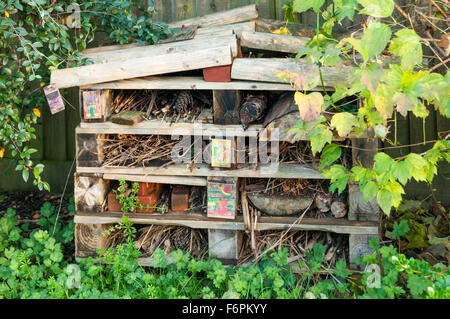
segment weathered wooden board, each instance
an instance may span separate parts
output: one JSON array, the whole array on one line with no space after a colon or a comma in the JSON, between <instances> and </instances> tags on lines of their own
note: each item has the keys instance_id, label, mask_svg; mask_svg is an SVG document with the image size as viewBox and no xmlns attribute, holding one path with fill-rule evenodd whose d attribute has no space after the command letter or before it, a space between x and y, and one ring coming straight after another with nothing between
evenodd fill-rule
<instances>
[{"instance_id":1,"label":"weathered wooden board","mask_svg":"<svg viewBox=\"0 0 450 319\"><path fill-rule=\"evenodd\" d=\"M114 115L111 118L111 122L116 124L123 125L127 125L131 126L139 123L143 121L144 119L145 114L144 112L134 111L125 111Z\"/></svg>"},{"instance_id":2,"label":"weathered wooden board","mask_svg":"<svg viewBox=\"0 0 450 319\"><path fill-rule=\"evenodd\" d=\"M309 38L293 36L258 32L244 31L240 37L241 41L240 43L242 47L265 50L270 51L274 51L288 53L297 53L301 48L305 47L306 43L310 40Z\"/></svg>"},{"instance_id":3,"label":"weathered wooden board","mask_svg":"<svg viewBox=\"0 0 450 319\"><path fill-rule=\"evenodd\" d=\"M119 180L123 178L128 181L135 182L157 183L166 184L188 185L193 186L206 186L207 184L206 178L198 177L169 176L162 176L140 175L135 175L113 174L103 174L103 179L110 180Z\"/></svg>"},{"instance_id":4,"label":"weathered wooden board","mask_svg":"<svg viewBox=\"0 0 450 319\"><path fill-rule=\"evenodd\" d=\"M248 21L250 22L245 22L227 25L214 27L203 28L199 28L195 37L197 39L206 37L210 37L214 36L214 37L232 34L235 34L239 39L244 31L255 31L255 21Z\"/></svg>"},{"instance_id":5,"label":"weathered wooden board","mask_svg":"<svg viewBox=\"0 0 450 319\"><path fill-rule=\"evenodd\" d=\"M281 83L286 83L286 81L279 78L278 73L280 71L286 70L290 72L304 74L307 76L312 76L306 74L313 72L318 74L318 70L307 70L311 67L303 60L301 58L297 64L295 59L271 58L236 58L232 64L231 78L237 80L244 80ZM325 87L333 87L338 84L342 84L347 82L349 72L352 68L347 66L342 66L341 70L330 67L325 67L322 69Z\"/></svg>"},{"instance_id":6,"label":"weathered wooden board","mask_svg":"<svg viewBox=\"0 0 450 319\"><path fill-rule=\"evenodd\" d=\"M315 29L308 27L305 24L290 22L287 23L284 21L260 18L256 20L255 31L259 32L263 32L270 33L281 28L282 27L286 27L288 29L292 36L296 36L308 38L313 38L316 34Z\"/></svg>"},{"instance_id":7,"label":"weathered wooden board","mask_svg":"<svg viewBox=\"0 0 450 319\"><path fill-rule=\"evenodd\" d=\"M320 219L312 218L304 218L298 224L298 217L266 217L262 216L258 218L255 230L261 231L266 230L288 229L295 230L310 230L327 231L336 233L361 235L368 234L376 235L378 228L377 223L368 221L350 221L346 219L324 218ZM139 224L174 225L202 229L216 229L245 230L244 220L242 216L237 216L235 220L229 220L209 218L199 214L185 213L169 213L161 215L155 214L136 214L126 213L132 223ZM116 212L109 212L93 214L81 212L77 212L77 214L74 218L75 223L94 224L106 224L117 223L121 221L123 214Z\"/></svg>"},{"instance_id":8,"label":"weathered wooden board","mask_svg":"<svg viewBox=\"0 0 450 319\"><path fill-rule=\"evenodd\" d=\"M85 122L105 122L109 120L111 116L112 90L80 90L80 112L81 119ZM98 96L98 99L95 99L95 103L92 103L92 96ZM95 111L91 109L97 109Z\"/></svg>"},{"instance_id":9,"label":"weathered wooden board","mask_svg":"<svg viewBox=\"0 0 450 319\"><path fill-rule=\"evenodd\" d=\"M259 90L279 90L294 91L295 89L290 84L257 82L253 81L241 81L237 80L230 82L205 82L202 77L193 77L189 76L185 77L180 77L163 76L159 77L144 77L119 81L100 83L80 87L86 89L148 89L185 90Z\"/></svg>"},{"instance_id":10,"label":"weathered wooden board","mask_svg":"<svg viewBox=\"0 0 450 319\"><path fill-rule=\"evenodd\" d=\"M107 168L103 167L77 167L77 172L82 173L118 174L141 175L157 175L162 176L166 175L173 176L197 176L236 177L265 178L269 177L276 178L291 178L314 179L324 179L320 172L309 166L303 165L294 165L280 164L278 168L265 165L259 165L256 169L252 166L247 166L242 168L227 170L214 170L210 168L209 164L197 164L193 171L184 165L180 164L175 164L164 167L138 167L134 168L120 167Z\"/></svg>"},{"instance_id":11,"label":"weathered wooden board","mask_svg":"<svg viewBox=\"0 0 450 319\"><path fill-rule=\"evenodd\" d=\"M174 28L183 26L196 25L203 27L218 26L236 23L258 18L258 12L255 4L226 11L211 14L200 17L179 21L169 24L169 28Z\"/></svg>"},{"instance_id":12,"label":"weathered wooden board","mask_svg":"<svg viewBox=\"0 0 450 319\"><path fill-rule=\"evenodd\" d=\"M127 47L116 50L110 50L91 53L85 53L84 57L88 58L95 63L107 63L119 61L130 60L141 58L177 53L189 52L209 48L228 46L230 46L234 57L236 57L238 53L237 39L235 34L227 34L229 35L213 36L213 38L206 36L202 38L171 43L146 46L137 46Z\"/></svg>"},{"instance_id":13,"label":"weathered wooden board","mask_svg":"<svg viewBox=\"0 0 450 319\"><path fill-rule=\"evenodd\" d=\"M232 57L230 46L224 46L190 51L190 52L167 54L159 56L152 56L116 62L89 65L67 69L56 70L51 73L51 82L60 88L78 86L125 79L160 74L204 68L209 67L227 65L231 64Z\"/></svg>"},{"instance_id":14,"label":"weathered wooden board","mask_svg":"<svg viewBox=\"0 0 450 319\"><path fill-rule=\"evenodd\" d=\"M241 247L242 241L242 232L238 231L228 230L212 229L208 229L208 243L209 247L208 251L211 258L215 258L220 260L224 263L234 263L239 257L239 252Z\"/></svg>"}]
</instances>

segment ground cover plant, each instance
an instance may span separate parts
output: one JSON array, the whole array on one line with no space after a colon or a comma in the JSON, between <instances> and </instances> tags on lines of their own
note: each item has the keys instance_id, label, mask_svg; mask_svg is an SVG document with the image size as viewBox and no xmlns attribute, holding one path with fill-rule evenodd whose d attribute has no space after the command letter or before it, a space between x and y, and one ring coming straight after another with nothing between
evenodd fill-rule
<instances>
[{"instance_id":1,"label":"ground cover plant","mask_svg":"<svg viewBox=\"0 0 450 319\"><path fill-rule=\"evenodd\" d=\"M408 257L392 244L381 246L375 237L370 244L375 253L366 256L359 262L367 267L364 271L350 273L344 260L338 261L335 268L331 269L325 260L324 248L320 243L307 251L306 259L299 262L302 274L294 274L287 260L287 249L269 252L258 264L238 267L225 267L219 260L206 258L196 259L181 250L170 252L170 260L160 248L153 253L153 267L145 268L139 265L137 259L141 254L135 247L135 237L136 230L126 216L114 229L121 228L126 239L124 243L112 248L98 251L98 256L76 261L72 261L65 256L72 248L73 226L70 222L52 230L52 221L57 213L55 207L45 203L39 226L30 231L28 224L19 224L14 209L8 209L0 219L0 298L193 298L239 298L243 299L266 298L450 298L450 272L444 263L431 264L424 260ZM394 223L392 235L395 240L400 240L410 231L408 224L404 222Z\"/></svg>"}]
</instances>

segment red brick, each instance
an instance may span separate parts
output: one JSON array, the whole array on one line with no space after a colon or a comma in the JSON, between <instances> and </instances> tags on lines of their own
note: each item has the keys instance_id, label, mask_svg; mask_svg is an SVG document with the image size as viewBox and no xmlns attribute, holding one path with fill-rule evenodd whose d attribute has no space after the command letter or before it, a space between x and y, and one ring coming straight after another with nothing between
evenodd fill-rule
<instances>
[{"instance_id":1,"label":"red brick","mask_svg":"<svg viewBox=\"0 0 450 319\"><path fill-rule=\"evenodd\" d=\"M189 187L185 186L174 186L172 190L171 199L171 203L172 211L175 212L182 212L188 209L189 209L189 195L190 191Z\"/></svg>"}]
</instances>

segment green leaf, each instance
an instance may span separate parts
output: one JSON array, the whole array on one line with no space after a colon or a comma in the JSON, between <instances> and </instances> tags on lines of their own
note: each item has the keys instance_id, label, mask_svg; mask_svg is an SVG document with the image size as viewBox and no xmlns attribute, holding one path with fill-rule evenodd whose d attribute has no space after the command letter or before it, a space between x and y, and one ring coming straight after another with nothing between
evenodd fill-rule
<instances>
[{"instance_id":1,"label":"green leaf","mask_svg":"<svg viewBox=\"0 0 450 319\"><path fill-rule=\"evenodd\" d=\"M377 194L377 200L378 204L384 213L389 216L392 206L392 193L388 190L384 188L384 189L379 190Z\"/></svg>"},{"instance_id":2,"label":"green leaf","mask_svg":"<svg viewBox=\"0 0 450 319\"><path fill-rule=\"evenodd\" d=\"M408 278L407 288L408 287L409 288L412 295L417 298L421 296L427 289L429 287L433 285L431 280L418 276L412 276Z\"/></svg>"},{"instance_id":3,"label":"green leaf","mask_svg":"<svg viewBox=\"0 0 450 319\"><path fill-rule=\"evenodd\" d=\"M390 156L385 153L381 152L378 152L374 157L375 164L374 167L375 172L379 175L386 172L390 172L392 167L394 163L394 161Z\"/></svg>"},{"instance_id":4,"label":"green leaf","mask_svg":"<svg viewBox=\"0 0 450 319\"><path fill-rule=\"evenodd\" d=\"M330 179L330 192L335 192L337 189L339 194L343 192L346 188L348 183L349 177L347 173L347 170L341 165L334 165L328 170L323 171L322 176L325 178Z\"/></svg>"},{"instance_id":5,"label":"green leaf","mask_svg":"<svg viewBox=\"0 0 450 319\"><path fill-rule=\"evenodd\" d=\"M367 203L377 196L378 191L379 189L378 185L374 182L373 181L369 181L362 187L363 201Z\"/></svg>"},{"instance_id":6,"label":"green leaf","mask_svg":"<svg viewBox=\"0 0 450 319\"><path fill-rule=\"evenodd\" d=\"M342 0L342 4L340 8L337 9L337 15L338 21L342 21L346 18L353 22L355 11L358 7L358 3L357 0Z\"/></svg>"},{"instance_id":7,"label":"green leaf","mask_svg":"<svg viewBox=\"0 0 450 319\"><path fill-rule=\"evenodd\" d=\"M404 160L395 163L392 168L392 172L395 179L396 178L401 184L405 185L409 180L412 176L412 172L413 168L412 167L409 163Z\"/></svg>"},{"instance_id":8,"label":"green leaf","mask_svg":"<svg viewBox=\"0 0 450 319\"><path fill-rule=\"evenodd\" d=\"M426 160L421 156L415 153L411 153L406 156L405 160L412 168L411 174L413 178L417 181L426 181L428 164Z\"/></svg>"},{"instance_id":9,"label":"green leaf","mask_svg":"<svg viewBox=\"0 0 450 319\"><path fill-rule=\"evenodd\" d=\"M408 221L404 219L405 220L401 220L400 223L394 222L392 235L394 239L398 240L407 233L410 229L409 224L408 226Z\"/></svg>"},{"instance_id":10,"label":"green leaf","mask_svg":"<svg viewBox=\"0 0 450 319\"><path fill-rule=\"evenodd\" d=\"M357 124L357 120L355 116L350 113L346 112L342 112L334 115L330 123L331 127L337 128L336 129L338 133L340 137L346 137L351 131L353 127Z\"/></svg>"},{"instance_id":11,"label":"green leaf","mask_svg":"<svg viewBox=\"0 0 450 319\"><path fill-rule=\"evenodd\" d=\"M293 8L295 12L301 13L306 11L310 9L311 8L316 12L320 11L319 10L325 2L325 0L294 0Z\"/></svg>"},{"instance_id":12,"label":"green leaf","mask_svg":"<svg viewBox=\"0 0 450 319\"><path fill-rule=\"evenodd\" d=\"M29 177L29 172L28 170L24 168L22 171L22 176L24 181L27 182Z\"/></svg>"},{"instance_id":13,"label":"green leaf","mask_svg":"<svg viewBox=\"0 0 450 319\"><path fill-rule=\"evenodd\" d=\"M326 126L322 124L319 124L314 127L311 131L309 135L309 137L311 144L311 148L313 155L314 155L322 150L326 144L330 143L332 140L333 135L330 129Z\"/></svg>"},{"instance_id":14,"label":"green leaf","mask_svg":"<svg viewBox=\"0 0 450 319\"><path fill-rule=\"evenodd\" d=\"M394 4L393 0L358 0L358 1L364 8L358 13L369 15L375 17L382 18L386 18L392 15L394 8Z\"/></svg>"},{"instance_id":15,"label":"green leaf","mask_svg":"<svg viewBox=\"0 0 450 319\"><path fill-rule=\"evenodd\" d=\"M363 36L361 40L361 45L364 51L365 62L366 61L379 55L384 51L390 39L392 34L391 30L389 26L385 24L376 22L371 22L368 26L364 31Z\"/></svg>"},{"instance_id":16,"label":"green leaf","mask_svg":"<svg viewBox=\"0 0 450 319\"><path fill-rule=\"evenodd\" d=\"M395 33L395 38L391 42L389 49L390 52L395 55L401 57L401 65L403 70L410 69L416 65L422 63L423 55L422 50L422 46L420 42L420 38L414 30L408 29L403 29Z\"/></svg>"},{"instance_id":17,"label":"green leaf","mask_svg":"<svg viewBox=\"0 0 450 319\"><path fill-rule=\"evenodd\" d=\"M341 156L342 152L342 151L341 147L337 144L332 143L334 144L329 144L323 149L320 160L319 166L319 170L323 170L325 167L330 165L337 160Z\"/></svg>"}]
</instances>

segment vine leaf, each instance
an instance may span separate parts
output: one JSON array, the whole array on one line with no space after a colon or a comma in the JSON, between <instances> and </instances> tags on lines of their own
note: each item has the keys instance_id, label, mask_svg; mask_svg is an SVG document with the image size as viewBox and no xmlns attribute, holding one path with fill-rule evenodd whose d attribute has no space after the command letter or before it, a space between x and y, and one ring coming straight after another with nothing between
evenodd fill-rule
<instances>
[{"instance_id":1,"label":"vine leaf","mask_svg":"<svg viewBox=\"0 0 450 319\"><path fill-rule=\"evenodd\" d=\"M413 67L418 64L422 63L423 54L422 53L422 46L420 42L420 38L414 30L408 29L403 29L395 33L396 38L392 39L391 43L389 47L389 52L401 58L401 65L403 70L407 70Z\"/></svg>"},{"instance_id":2,"label":"vine leaf","mask_svg":"<svg viewBox=\"0 0 450 319\"><path fill-rule=\"evenodd\" d=\"M412 167L410 164L403 160L403 161L396 162L393 166L392 172L395 179L396 178L401 184L405 185L408 182L412 175Z\"/></svg>"},{"instance_id":3,"label":"vine leaf","mask_svg":"<svg viewBox=\"0 0 450 319\"><path fill-rule=\"evenodd\" d=\"M357 0L342 0L342 4L340 8L337 9L337 17L340 22L346 18L353 22L355 11L358 7L358 3ZM337 5L336 2L335 5Z\"/></svg>"},{"instance_id":4,"label":"vine leaf","mask_svg":"<svg viewBox=\"0 0 450 319\"><path fill-rule=\"evenodd\" d=\"M333 135L330 129L326 126L322 124L319 124L314 127L311 131L309 135L309 137L311 144L311 148L313 155L314 155L322 150L326 144L331 142L332 140Z\"/></svg>"},{"instance_id":5,"label":"vine leaf","mask_svg":"<svg viewBox=\"0 0 450 319\"><path fill-rule=\"evenodd\" d=\"M348 182L349 177L345 168L341 165L333 165L329 170L325 170L323 173L324 178L327 178L331 180L329 189L332 193L336 191L337 189L339 194L343 192L346 189Z\"/></svg>"},{"instance_id":6,"label":"vine leaf","mask_svg":"<svg viewBox=\"0 0 450 319\"><path fill-rule=\"evenodd\" d=\"M377 197L377 202L380 207L384 213L388 216L390 215L390 211L391 211L393 197L391 191L390 191L385 188L378 190Z\"/></svg>"},{"instance_id":7,"label":"vine leaf","mask_svg":"<svg viewBox=\"0 0 450 319\"><path fill-rule=\"evenodd\" d=\"M330 165L337 160L341 156L342 152L341 147L337 144L332 144L326 145L322 152L319 165L319 170L323 170L325 167Z\"/></svg>"},{"instance_id":8,"label":"vine leaf","mask_svg":"<svg viewBox=\"0 0 450 319\"><path fill-rule=\"evenodd\" d=\"M348 135L351 131L353 127L357 124L357 120L355 116L348 112L343 112L335 114L331 120L330 126L336 128L337 132L338 132L339 136L344 137Z\"/></svg>"},{"instance_id":9,"label":"vine leaf","mask_svg":"<svg viewBox=\"0 0 450 319\"><path fill-rule=\"evenodd\" d=\"M358 0L358 1L364 8L358 13L369 15L375 17L381 18L385 18L389 17L393 13L394 7L394 1L392 0Z\"/></svg>"},{"instance_id":10,"label":"vine leaf","mask_svg":"<svg viewBox=\"0 0 450 319\"><path fill-rule=\"evenodd\" d=\"M374 198L375 198L379 189L378 185L374 182L372 181L370 181L366 183L362 188L363 201L367 203L368 202Z\"/></svg>"},{"instance_id":11,"label":"vine leaf","mask_svg":"<svg viewBox=\"0 0 450 319\"><path fill-rule=\"evenodd\" d=\"M322 109L322 105L324 104L324 100L323 96L319 92L315 92L308 94L303 94L297 91L295 94L294 98L299 110L301 119L306 122L312 122L318 119L321 113Z\"/></svg>"},{"instance_id":12,"label":"vine leaf","mask_svg":"<svg viewBox=\"0 0 450 319\"><path fill-rule=\"evenodd\" d=\"M299 12L299 13L304 12L311 8L316 12L318 12L320 8L325 2L325 0L294 0L294 2L293 7L294 11Z\"/></svg>"}]
</instances>

